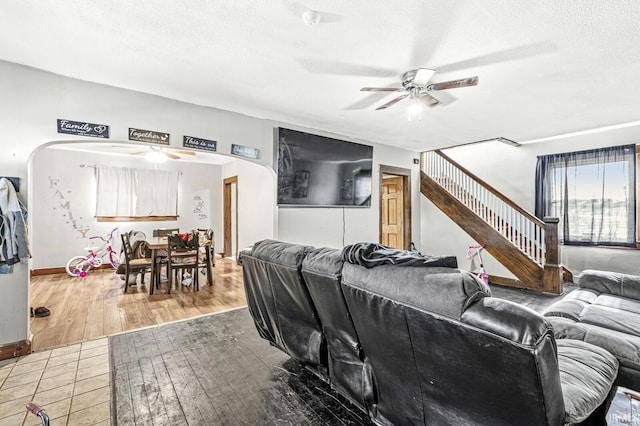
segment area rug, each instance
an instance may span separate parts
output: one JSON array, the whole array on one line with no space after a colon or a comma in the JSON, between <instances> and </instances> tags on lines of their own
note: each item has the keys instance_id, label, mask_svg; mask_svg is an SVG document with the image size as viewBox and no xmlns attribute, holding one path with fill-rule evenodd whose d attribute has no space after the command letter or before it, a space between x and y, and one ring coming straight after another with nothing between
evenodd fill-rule
<instances>
[{"instance_id":1,"label":"area rug","mask_svg":"<svg viewBox=\"0 0 640 426\"><path fill-rule=\"evenodd\" d=\"M363 414L314 375L259 337L246 307L230 311L109 337L112 381L112 417L116 425L256 425L260 424L323 425L368 425L372 423Z\"/></svg>"},{"instance_id":2,"label":"area rug","mask_svg":"<svg viewBox=\"0 0 640 426\"><path fill-rule=\"evenodd\" d=\"M314 375L259 337L246 307L234 310L109 337L111 371L112 417L116 425L240 425L275 424L308 425L371 425L366 416ZM610 426L640 426L640 400L627 396L633 392L620 388L606 417Z\"/></svg>"}]
</instances>

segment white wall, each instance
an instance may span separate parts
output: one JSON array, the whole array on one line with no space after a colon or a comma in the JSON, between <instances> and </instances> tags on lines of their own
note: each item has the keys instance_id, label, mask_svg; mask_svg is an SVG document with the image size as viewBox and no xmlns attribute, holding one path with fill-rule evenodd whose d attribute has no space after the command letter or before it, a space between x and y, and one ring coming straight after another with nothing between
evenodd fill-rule
<instances>
[{"instance_id":1,"label":"white wall","mask_svg":"<svg viewBox=\"0 0 640 426\"><path fill-rule=\"evenodd\" d=\"M276 177L273 171L264 167L245 161L235 161L224 165L223 164L221 174L222 180L234 176L238 177L237 187L238 191L238 219L237 223L238 229L237 249L241 250L262 239L275 238L277 234L276 230L277 224L275 204L276 196ZM221 219L223 214L221 202L219 212ZM221 226L220 238L223 238L223 231ZM222 244L217 251L222 251Z\"/></svg>"},{"instance_id":2,"label":"white wall","mask_svg":"<svg viewBox=\"0 0 640 426\"><path fill-rule=\"evenodd\" d=\"M29 332L29 318L28 314L29 298L27 285L29 273L28 263L18 263L11 266L9 274L0 274L0 346L5 342L17 342L27 339ZM24 164L20 164L16 161L11 150L6 149L3 155L0 155L0 176L20 177L21 181L18 198L27 206L28 190L26 171ZM2 126L2 119L0 119L0 131Z\"/></svg>"},{"instance_id":3,"label":"white wall","mask_svg":"<svg viewBox=\"0 0 640 426\"><path fill-rule=\"evenodd\" d=\"M32 269L64 266L70 257L85 253L84 247L100 245L100 241L90 242L87 237L105 234L115 227L121 232L132 230L142 231L148 236L152 236L153 230L159 228L178 228L183 231L200 228L215 228L214 221L213 204L219 204L221 198L220 179L221 166L213 165L170 161L157 165L158 170L180 170L178 193L178 221L140 222L98 222L94 219L96 198L95 168L79 166L92 165L139 168L155 168L152 164L139 157L111 155L64 150L48 147L37 151L33 157L33 171L31 176L33 199L30 208L31 215ZM120 240L119 234L112 244L119 252Z\"/></svg>"},{"instance_id":4,"label":"white wall","mask_svg":"<svg viewBox=\"0 0 640 426\"><path fill-rule=\"evenodd\" d=\"M478 144L444 150L444 153L510 198L529 212L533 212L535 207L535 172L537 156L555 153L568 152L619 145L640 143L640 126L621 129L514 147L498 142ZM575 274L585 269L600 269L640 275L640 251L627 249L567 246L561 246L561 262ZM465 260L466 246L474 243L469 236L447 218L429 200L423 199L422 204L422 244L427 252L448 253L457 255L462 267L469 265ZM487 271L491 274L508 277L514 277L507 270L487 255L484 258Z\"/></svg>"},{"instance_id":5,"label":"white wall","mask_svg":"<svg viewBox=\"0 0 640 426\"><path fill-rule=\"evenodd\" d=\"M280 124L231 112L188 104L164 98L77 80L36 70L16 64L0 61L0 146L4 149L0 159L0 175L11 175L23 178L24 189L20 193L30 207L35 201L26 189L32 184L27 180L29 156L38 148L50 142L98 140L58 134L56 130L56 118L105 124L110 126L110 143L128 140L128 127L168 132L171 136L171 147L180 148L184 134L218 141L218 153L228 154L233 143L245 145L260 149L260 158L253 162L271 167L273 162L274 135L273 127ZM297 209L287 211L284 218L276 219L277 212L256 212L262 215L272 216L273 226L255 226L248 237L239 241L240 247L264 237L303 242L314 245L341 246L341 211L334 209ZM12 274L0 275L0 345L28 339L28 267L16 266ZM348 230L345 241L378 240L377 208L346 211ZM408 168L416 154L390 147L374 146L375 162ZM414 189L414 235L419 235L419 207L417 185ZM274 186L263 191L257 191L256 196L274 199ZM377 205L377 181L374 169L374 197L372 205ZM41 265L54 264L60 261L38 260ZM260 189L276 183L272 178L271 184L261 182ZM418 181L418 171L415 167L414 186ZM48 242L39 244L56 244L55 240ZM252 224L251 220L244 219L245 223ZM314 130L298 129L318 133ZM270 229L275 233L268 235Z\"/></svg>"}]
</instances>

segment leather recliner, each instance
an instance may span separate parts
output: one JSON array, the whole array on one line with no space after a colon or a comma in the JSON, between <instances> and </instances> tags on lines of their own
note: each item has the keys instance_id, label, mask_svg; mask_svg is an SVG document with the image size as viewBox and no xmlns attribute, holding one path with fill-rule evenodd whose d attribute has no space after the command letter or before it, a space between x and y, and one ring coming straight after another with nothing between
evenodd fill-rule
<instances>
[{"instance_id":1,"label":"leather recliner","mask_svg":"<svg viewBox=\"0 0 640 426\"><path fill-rule=\"evenodd\" d=\"M343 262L340 250L326 248L321 248L310 251L302 262L302 273L322 325L322 329L327 345L328 378L332 387L348 398L362 409L368 411L373 401L373 383L369 380L370 375L365 373L364 355L340 286L342 276Z\"/></svg>"},{"instance_id":2,"label":"leather recliner","mask_svg":"<svg viewBox=\"0 0 640 426\"><path fill-rule=\"evenodd\" d=\"M616 358L599 347L580 341L554 338L552 326L540 314L521 305L492 297L489 287L470 273L452 268L385 265L368 268L342 261L336 250L316 249L269 240L258 243L243 255L245 285L249 308L260 335L285 352L314 369L326 372L325 379L337 390L365 410L376 424L474 425L547 425L580 424L595 412L601 414L618 369Z\"/></svg>"},{"instance_id":3,"label":"leather recliner","mask_svg":"<svg viewBox=\"0 0 640 426\"><path fill-rule=\"evenodd\" d=\"M315 369L321 374L326 374L326 347L318 316L301 273L302 261L312 247L284 243L271 240L257 242L250 250L243 251L242 255L244 283L248 306L260 336L295 359Z\"/></svg>"}]
</instances>

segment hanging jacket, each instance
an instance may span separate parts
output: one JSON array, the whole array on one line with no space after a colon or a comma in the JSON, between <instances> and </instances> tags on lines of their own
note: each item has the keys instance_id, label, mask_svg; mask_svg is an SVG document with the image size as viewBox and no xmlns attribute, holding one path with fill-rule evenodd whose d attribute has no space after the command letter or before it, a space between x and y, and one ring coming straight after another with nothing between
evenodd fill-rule
<instances>
[{"instance_id":1,"label":"hanging jacket","mask_svg":"<svg viewBox=\"0 0 640 426\"><path fill-rule=\"evenodd\" d=\"M26 209L19 201L13 184L7 178L0 178L0 214L2 218L0 225L0 262L9 264L13 264L20 261L25 262L30 255L28 244L27 229L25 219L26 213Z\"/></svg>"}]
</instances>

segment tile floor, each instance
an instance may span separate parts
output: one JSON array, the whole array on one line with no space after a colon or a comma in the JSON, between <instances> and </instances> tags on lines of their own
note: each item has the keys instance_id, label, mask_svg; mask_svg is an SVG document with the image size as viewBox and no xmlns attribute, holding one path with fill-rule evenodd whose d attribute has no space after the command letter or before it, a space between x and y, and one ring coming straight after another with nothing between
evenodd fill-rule
<instances>
[{"instance_id":1,"label":"tile floor","mask_svg":"<svg viewBox=\"0 0 640 426\"><path fill-rule=\"evenodd\" d=\"M29 402L34 402L42 407L50 418L52 425L110 425L110 378L108 354L108 338L102 338L43 351L35 352L26 356L0 362L0 426L33 425L42 425L39 417L27 412L25 406Z\"/></svg>"}]
</instances>

